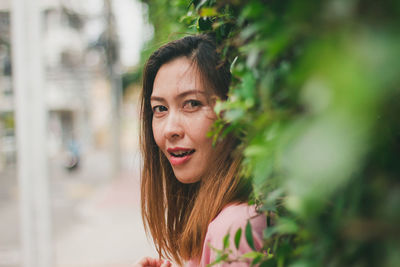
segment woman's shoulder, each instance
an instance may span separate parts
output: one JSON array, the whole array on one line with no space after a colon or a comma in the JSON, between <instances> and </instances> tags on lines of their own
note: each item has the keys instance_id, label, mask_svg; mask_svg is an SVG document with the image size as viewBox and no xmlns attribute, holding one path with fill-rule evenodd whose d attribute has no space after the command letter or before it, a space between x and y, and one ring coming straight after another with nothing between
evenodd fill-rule
<instances>
[{"instance_id":1,"label":"woman's shoulder","mask_svg":"<svg viewBox=\"0 0 400 267\"><path fill-rule=\"evenodd\" d=\"M192 260L188 266L205 266L213 262L217 256L215 249L220 250L223 248L225 235L229 234L229 248L233 256L238 256L253 250L247 243L245 236L245 228L248 222L251 223L254 246L258 251L262 246L263 236L263 232L266 227L266 217L262 214L258 213L254 205L242 204L231 204L222 209L222 210L209 225L207 231L203 247L203 251L200 261ZM234 236L240 227L242 231L241 237L238 249L234 244L235 243ZM236 262L231 264L228 266L242 267L250 265L246 262ZM221 264L220 266L225 266L228 264Z\"/></svg>"},{"instance_id":2,"label":"woman's shoulder","mask_svg":"<svg viewBox=\"0 0 400 267\"><path fill-rule=\"evenodd\" d=\"M225 207L209 225L207 231L205 241L205 245L208 243L217 248L222 248L223 243L222 241L227 234L229 234L232 245L234 237L239 228L242 229L242 238L241 238L239 251L245 252L251 250L247 243L245 237L244 239L245 228L248 222L252 225L251 226L254 244L257 250L262 247L263 232L266 227L266 217L263 213L258 213L255 205L249 205L245 203L243 204L232 204Z\"/></svg>"},{"instance_id":3,"label":"woman's shoulder","mask_svg":"<svg viewBox=\"0 0 400 267\"><path fill-rule=\"evenodd\" d=\"M246 203L242 203L240 204L231 204L222 209L222 210L209 225L208 230L209 234L216 233L227 232L227 229L230 229L230 232L235 231L239 228L244 228L249 220L253 228L253 231L259 229L264 229L266 225L266 221L265 216L257 212L255 205L249 205Z\"/></svg>"}]
</instances>

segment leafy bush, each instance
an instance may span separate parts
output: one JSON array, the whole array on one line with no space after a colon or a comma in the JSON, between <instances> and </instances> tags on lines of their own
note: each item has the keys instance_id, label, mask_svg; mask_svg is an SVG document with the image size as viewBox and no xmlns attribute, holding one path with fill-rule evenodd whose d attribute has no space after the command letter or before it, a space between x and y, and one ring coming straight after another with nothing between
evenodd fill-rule
<instances>
[{"instance_id":1,"label":"leafy bush","mask_svg":"<svg viewBox=\"0 0 400 267\"><path fill-rule=\"evenodd\" d=\"M216 136L222 137L228 131L239 133L245 146L244 175L252 180L256 201L260 201L271 225L265 232L265 252L245 255L262 266L400 266L399 226L400 222L400 121L397 117L400 112L400 1L344 0L309 0L305 1L283 0L279 1L259 0L242 1L236 0L215 1L211 0L176 1L172 5L159 0L152 3L181 11L179 22L191 32L210 32L215 35L224 56L232 62L231 68L234 78L228 102L218 104L217 109L226 111L224 117L216 123ZM229 125L223 134L218 131L227 121ZM227 258L222 250L219 261Z\"/></svg>"}]
</instances>

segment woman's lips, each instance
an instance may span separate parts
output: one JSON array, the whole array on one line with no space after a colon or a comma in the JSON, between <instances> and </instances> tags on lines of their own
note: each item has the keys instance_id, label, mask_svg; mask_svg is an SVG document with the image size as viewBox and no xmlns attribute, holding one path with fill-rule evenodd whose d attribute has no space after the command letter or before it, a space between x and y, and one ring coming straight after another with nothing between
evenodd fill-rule
<instances>
[{"instance_id":1,"label":"woman's lips","mask_svg":"<svg viewBox=\"0 0 400 267\"><path fill-rule=\"evenodd\" d=\"M181 157L176 157L171 155L170 158L170 162L173 166L177 166L183 164L189 160L193 154L191 154Z\"/></svg>"},{"instance_id":2,"label":"woman's lips","mask_svg":"<svg viewBox=\"0 0 400 267\"><path fill-rule=\"evenodd\" d=\"M166 149L170 156L169 158L170 162L173 166L175 166L181 165L187 162L191 158L195 151L194 149L190 149L177 147L175 148ZM181 155L184 154L183 156Z\"/></svg>"}]
</instances>

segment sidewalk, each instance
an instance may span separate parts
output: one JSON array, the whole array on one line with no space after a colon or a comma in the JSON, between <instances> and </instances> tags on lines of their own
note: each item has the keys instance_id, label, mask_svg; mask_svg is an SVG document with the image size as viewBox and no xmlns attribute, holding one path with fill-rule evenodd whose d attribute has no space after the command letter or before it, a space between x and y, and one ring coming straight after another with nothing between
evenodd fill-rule
<instances>
[{"instance_id":1,"label":"sidewalk","mask_svg":"<svg viewBox=\"0 0 400 267\"><path fill-rule=\"evenodd\" d=\"M140 214L139 185L139 156L135 154L125 156L128 160L123 173L117 177L111 177L108 154L95 152L90 154L83 158L81 169L70 173L63 169L59 159L53 159L50 163L49 177L53 224L53 243L55 267L128 267L144 256L156 256L155 251L144 233L143 225ZM18 195L4 193L16 191L13 183L8 190L3 190L0 208L3 220L0 224L0 267L21 267L20 250L18 231ZM12 234L5 235L13 228ZM2 238L7 236L7 240ZM3 215L7 215L6 219Z\"/></svg>"},{"instance_id":2,"label":"sidewalk","mask_svg":"<svg viewBox=\"0 0 400 267\"><path fill-rule=\"evenodd\" d=\"M56 244L56 249L57 253L56 258L57 266L61 267L106 266L131 266L131 264L146 255L154 255L154 249L150 246L148 241L145 236L140 214L137 189L139 184L128 176L130 175L125 175L108 184L106 184L95 190L91 196L78 207L78 211L80 220L69 229L58 237Z\"/></svg>"},{"instance_id":3,"label":"sidewalk","mask_svg":"<svg viewBox=\"0 0 400 267\"><path fill-rule=\"evenodd\" d=\"M144 232L143 225L140 214L140 188L138 155L132 155L126 171L118 177L107 179L109 158L103 154L96 154L87 159L85 169L92 170L92 176L81 177L86 173L82 173L77 177L69 177L69 195L80 201L76 207L74 216L76 217L73 223L66 227L65 231L58 231L55 247L56 253L55 258L57 267L121 267L130 266L144 256L154 256L155 252ZM95 177L93 171L96 170Z\"/></svg>"}]
</instances>

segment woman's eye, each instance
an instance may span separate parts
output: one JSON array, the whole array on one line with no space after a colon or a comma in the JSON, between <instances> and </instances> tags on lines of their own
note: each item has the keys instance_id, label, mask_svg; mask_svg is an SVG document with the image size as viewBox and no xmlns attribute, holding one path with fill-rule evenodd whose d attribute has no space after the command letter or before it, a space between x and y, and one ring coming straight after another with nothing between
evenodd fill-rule
<instances>
[{"instance_id":1,"label":"woman's eye","mask_svg":"<svg viewBox=\"0 0 400 267\"><path fill-rule=\"evenodd\" d=\"M184 110L192 111L196 110L203 105L202 104L200 101L196 100L187 100L189 101L185 101L183 106Z\"/></svg>"},{"instance_id":2,"label":"woman's eye","mask_svg":"<svg viewBox=\"0 0 400 267\"><path fill-rule=\"evenodd\" d=\"M158 106L154 106L152 109L154 114L155 113L160 113L164 112L168 110L167 107L160 105L156 105Z\"/></svg>"}]
</instances>

